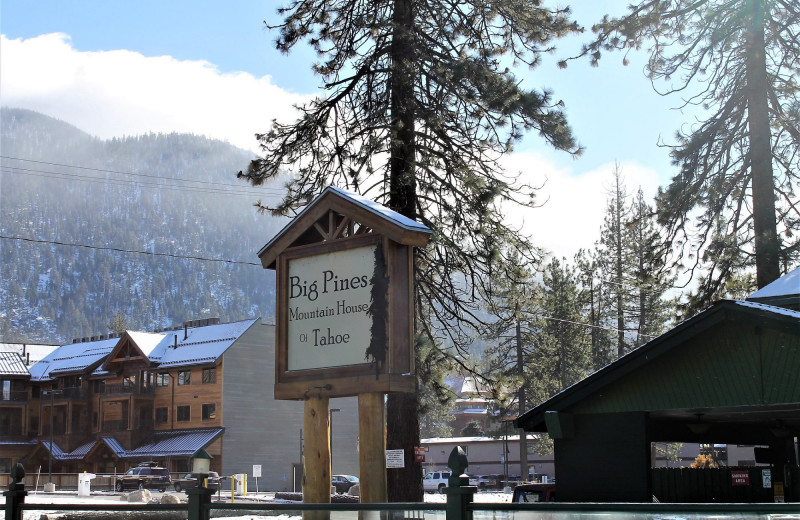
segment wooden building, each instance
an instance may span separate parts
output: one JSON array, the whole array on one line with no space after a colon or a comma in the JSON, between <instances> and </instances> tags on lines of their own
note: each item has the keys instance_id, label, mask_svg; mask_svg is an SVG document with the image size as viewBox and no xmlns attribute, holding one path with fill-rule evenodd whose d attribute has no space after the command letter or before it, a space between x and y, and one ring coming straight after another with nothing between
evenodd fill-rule
<instances>
[{"instance_id":1,"label":"wooden building","mask_svg":"<svg viewBox=\"0 0 800 520\"><path fill-rule=\"evenodd\" d=\"M10 465L20 461L28 468L48 467L51 451L53 458L53 473L78 473L115 474L144 461L157 461L176 474L190 469L190 457L201 447L212 455L211 469L225 475L253 473L253 465L261 466L260 489L293 490L293 475L302 462L302 403L274 400L274 326L257 319L221 324L218 319L190 321L175 329L150 332L127 331L119 335L86 338L61 346L28 369L17 353L15 359L0 358L0 381L7 381L21 399L0 402L0 462ZM357 406L354 399L339 399L335 404L338 413L336 471L351 474L357 466L356 429ZM2 417L10 417L8 432L2 430ZM248 487L255 489L256 481L250 478Z\"/></svg>"},{"instance_id":2,"label":"wooden building","mask_svg":"<svg viewBox=\"0 0 800 520\"><path fill-rule=\"evenodd\" d=\"M800 501L800 468L796 454L800 426L800 310L800 268L753 295L749 301L723 300L521 415L516 423L527 432L546 432L554 440L555 470L560 501L651 501L654 497L661 501ZM653 471L651 443L664 441L755 446L755 461L771 465L763 479L761 467L741 487L727 475L722 475L721 485L696 495L676 494L674 489L659 487L662 472Z\"/></svg>"}]
</instances>

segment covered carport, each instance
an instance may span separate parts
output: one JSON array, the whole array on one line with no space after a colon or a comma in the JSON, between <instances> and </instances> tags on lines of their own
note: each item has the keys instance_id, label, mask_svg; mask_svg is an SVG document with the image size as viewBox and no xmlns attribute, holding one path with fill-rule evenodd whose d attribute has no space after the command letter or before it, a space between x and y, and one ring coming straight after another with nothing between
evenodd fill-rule
<instances>
[{"instance_id":1,"label":"covered carport","mask_svg":"<svg viewBox=\"0 0 800 520\"><path fill-rule=\"evenodd\" d=\"M796 439L800 432L800 311L751 301L723 300L518 417L516 425L528 432L547 432L554 441L555 469L558 501L648 502L654 499L651 465L651 442L682 442L755 445L758 462L770 462L773 493L787 501L800 501L800 482ZM797 297L784 300L795 306Z\"/></svg>"}]
</instances>

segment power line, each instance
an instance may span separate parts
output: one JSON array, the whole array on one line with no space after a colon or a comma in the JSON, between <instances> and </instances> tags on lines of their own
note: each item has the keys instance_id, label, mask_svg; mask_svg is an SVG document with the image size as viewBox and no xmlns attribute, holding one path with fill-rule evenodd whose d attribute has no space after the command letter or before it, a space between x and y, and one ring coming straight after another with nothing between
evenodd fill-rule
<instances>
[{"instance_id":1,"label":"power line","mask_svg":"<svg viewBox=\"0 0 800 520\"><path fill-rule=\"evenodd\" d=\"M231 264L244 265L261 266L261 263L212 258L195 256L190 256L167 253L160 253L112 247L95 246L57 241L0 235L0 239L11 240L52 245L75 247L97 250L139 254L164 257L223 263Z\"/></svg>"},{"instance_id":2,"label":"power line","mask_svg":"<svg viewBox=\"0 0 800 520\"><path fill-rule=\"evenodd\" d=\"M158 181L157 186L168 186L179 187L183 189L200 189L204 186L187 186L183 184L170 184L164 181L173 181L179 183L191 183L203 185L208 188L215 186L223 188L232 188L242 190L243 186L239 184L234 184L211 181L205 181L172 177L165 177L157 175L91 167L79 165L75 165L0 155L0 159L5 159L37 164L105 173L110 173L146 179L153 179ZM67 176L76 178L80 180L93 180L117 182L137 182L125 179L107 179L96 177L33 169L7 165L3 165L4 168L60 176ZM282 193L280 189L270 188L258 188L262 191L278 195ZM244 194L250 192L240 191Z\"/></svg>"}]
</instances>

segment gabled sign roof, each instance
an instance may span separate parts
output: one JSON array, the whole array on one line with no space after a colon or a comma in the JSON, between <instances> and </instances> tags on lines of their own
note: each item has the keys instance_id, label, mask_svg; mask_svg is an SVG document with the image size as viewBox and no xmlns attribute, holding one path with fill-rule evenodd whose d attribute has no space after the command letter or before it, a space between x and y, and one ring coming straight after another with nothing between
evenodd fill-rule
<instances>
[{"instance_id":1,"label":"gabled sign roof","mask_svg":"<svg viewBox=\"0 0 800 520\"><path fill-rule=\"evenodd\" d=\"M308 244L324 242L345 236L373 233L382 235L400 244L420 247L426 245L432 232L429 228L365 197L330 185L321 195L304 208L294 219L277 234L257 253L265 268L274 269L276 260L279 254L288 248Z\"/></svg>"}]
</instances>

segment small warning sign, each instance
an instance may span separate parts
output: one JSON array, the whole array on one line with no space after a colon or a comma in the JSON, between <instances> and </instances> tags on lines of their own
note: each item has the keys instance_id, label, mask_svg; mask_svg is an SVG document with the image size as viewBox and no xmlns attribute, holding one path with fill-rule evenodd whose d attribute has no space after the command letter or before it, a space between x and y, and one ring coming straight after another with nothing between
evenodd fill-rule
<instances>
[{"instance_id":1,"label":"small warning sign","mask_svg":"<svg viewBox=\"0 0 800 520\"><path fill-rule=\"evenodd\" d=\"M386 468L404 468L404 450L400 449L396 449L392 450L386 450L385 454L386 460Z\"/></svg>"},{"instance_id":2,"label":"small warning sign","mask_svg":"<svg viewBox=\"0 0 800 520\"><path fill-rule=\"evenodd\" d=\"M750 486L750 480L749 471L745 470L732 470L731 473L732 486Z\"/></svg>"}]
</instances>

